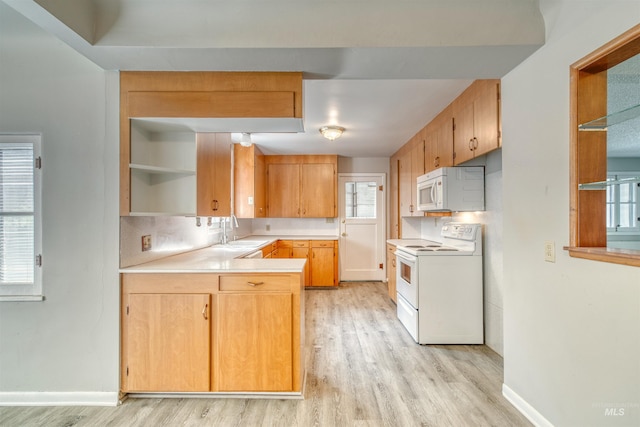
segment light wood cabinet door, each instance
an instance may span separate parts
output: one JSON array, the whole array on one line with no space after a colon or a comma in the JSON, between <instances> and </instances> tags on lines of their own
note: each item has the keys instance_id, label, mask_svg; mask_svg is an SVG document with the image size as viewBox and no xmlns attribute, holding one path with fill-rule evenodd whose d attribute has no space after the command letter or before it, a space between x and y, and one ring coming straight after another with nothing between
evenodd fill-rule
<instances>
[{"instance_id":1,"label":"light wood cabinet door","mask_svg":"<svg viewBox=\"0 0 640 427\"><path fill-rule=\"evenodd\" d=\"M458 165L478 156L485 154L501 146L500 115L500 85L499 80L477 80L453 103L453 111L455 127L454 134L454 164Z\"/></svg>"},{"instance_id":2,"label":"light wood cabinet door","mask_svg":"<svg viewBox=\"0 0 640 427\"><path fill-rule=\"evenodd\" d=\"M197 167L196 173L197 183L197 195L196 212L197 216L214 217L225 217L231 215L231 135L227 133L198 133L196 137Z\"/></svg>"},{"instance_id":3,"label":"light wood cabinet door","mask_svg":"<svg viewBox=\"0 0 640 427\"><path fill-rule=\"evenodd\" d=\"M473 103L469 102L456 109L454 121L455 121L454 146L454 161L456 165L466 162L474 157L474 110Z\"/></svg>"},{"instance_id":4,"label":"light wood cabinet door","mask_svg":"<svg viewBox=\"0 0 640 427\"><path fill-rule=\"evenodd\" d=\"M389 207L390 215L390 221L391 227L390 234L390 238L397 239L400 234L399 209L398 188L399 177L398 176L398 157L392 156L390 163L390 209Z\"/></svg>"},{"instance_id":5,"label":"light wood cabinet door","mask_svg":"<svg viewBox=\"0 0 640 427\"><path fill-rule=\"evenodd\" d=\"M397 271L395 251L396 247L390 244L387 244L387 263L388 285L388 295L395 303L397 298L396 285L396 277Z\"/></svg>"},{"instance_id":6,"label":"light wood cabinet door","mask_svg":"<svg viewBox=\"0 0 640 427\"><path fill-rule=\"evenodd\" d=\"M453 133L453 120L451 108L447 108L426 126L425 141L425 173L443 167L453 166L453 154L454 150Z\"/></svg>"},{"instance_id":7,"label":"light wood cabinet door","mask_svg":"<svg viewBox=\"0 0 640 427\"><path fill-rule=\"evenodd\" d=\"M234 199L235 215L239 218L258 218L266 216L265 162L263 153L253 144L249 147L245 147L239 144L234 144Z\"/></svg>"},{"instance_id":8,"label":"light wood cabinet door","mask_svg":"<svg viewBox=\"0 0 640 427\"><path fill-rule=\"evenodd\" d=\"M425 157L424 148L425 146L422 134L417 134L412 141L413 147L410 151L405 152L399 159L399 183L398 187L399 209L399 213L401 217L414 216L423 216L422 212L417 210L417 177L424 173L424 165Z\"/></svg>"},{"instance_id":9,"label":"light wood cabinet door","mask_svg":"<svg viewBox=\"0 0 640 427\"><path fill-rule=\"evenodd\" d=\"M477 156L485 154L500 147L501 146L500 131L499 91L499 83L495 82L486 84L479 93L477 98L474 101L474 122L475 136L477 140L473 155Z\"/></svg>"},{"instance_id":10,"label":"light wood cabinet door","mask_svg":"<svg viewBox=\"0 0 640 427\"><path fill-rule=\"evenodd\" d=\"M217 324L218 352L218 391L289 391L293 390L292 309L292 294L286 293L252 292L254 293L240 293L220 294L218 298L218 320Z\"/></svg>"},{"instance_id":11,"label":"light wood cabinet door","mask_svg":"<svg viewBox=\"0 0 640 427\"><path fill-rule=\"evenodd\" d=\"M317 218L337 216L336 199L336 172L335 165L331 163L303 163L301 166L301 184L300 205L301 209L300 216Z\"/></svg>"},{"instance_id":12,"label":"light wood cabinet door","mask_svg":"<svg viewBox=\"0 0 640 427\"><path fill-rule=\"evenodd\" d=\"M267 171L268 217L283 218L300 217L300 164L279 163L275 164L268 164Z\"/></svg>"},{"instance_id":13,"label":"light wood cabinet door","mask_svg":"<svg viewBox=\"0 0 640 427\"><path fill-rule=\"evenodd\" d=\"M411 189L411 202L413 207L412 214L414 216L423 216L423 212L417 210L417 177L424 174L425 147L424 134L421 132L418 137L411 155L411 181L410 185Z\"/></svg>"},{"instance_id":14,"label":"light wood cabinet door","mask_svg":"<svg viewBox=\"0 0 640 427\"><path fill-rule=\"evenodd\" d=\"M310 281L310 262L309 255L310 257L309 242L307 241L293 241L292 258L302 258L307 260L307 263L305 264L303 276L304 276L304 282L305 286L309 285Z\"/></svg>"},{"instance_id":15,"label":"light wood cabinet door","mask_svg":"<svg viewBox=\"0 0 640 427\"><path fill-rule=\"evenodd\" d=\"M412 203L411 166L411 152L407 152L398 159L398 170L399 180L398 184L399 212L400 217L411 216L414 208Z\"/></svg>"},{"instance_id":16,"label":"light wood cabinet door","mask_svg":"<svg viewBox=\"0 0 640 427\"><path fill-rule=\"evenodd\" d=\"M210 390L210 356L211 338L210 327L211 299L210 294L128 294L127 299L126 327L123 332L127 334L126 375L125 391L132 392L141 391L201 392Z\"/></svg>"},{"instance_id":17,"label":"light wood cabinet door","mask_svg":"<svg viewBox=\"0 0 640 427\"><path fill-rule=\"evenodd\" d=\"M312 242L312 245L310 253L310 286L318 286L322 287L337 286L335 278L335 262L336 256L333 242L324 246L320 246L318 242Z\"/></svg>"}]
</instances>

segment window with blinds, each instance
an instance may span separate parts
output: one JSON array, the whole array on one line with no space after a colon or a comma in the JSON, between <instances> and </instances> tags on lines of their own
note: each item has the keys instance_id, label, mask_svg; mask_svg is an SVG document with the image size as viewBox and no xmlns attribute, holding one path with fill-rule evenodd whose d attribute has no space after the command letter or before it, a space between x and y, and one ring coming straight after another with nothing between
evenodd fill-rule
<instances>
[{"instance_id":1,"label":"window with blinds","mask_svg":"<svg viewBox=\"0 0 640 427\"><path fill-rule=\"evenodd\" d=\"M39 267L41 259L40 255L39 170L40 135L16 135L0 134L0 299L9 300L42 299L42 290Z\"/></svg>"}]
</instances>

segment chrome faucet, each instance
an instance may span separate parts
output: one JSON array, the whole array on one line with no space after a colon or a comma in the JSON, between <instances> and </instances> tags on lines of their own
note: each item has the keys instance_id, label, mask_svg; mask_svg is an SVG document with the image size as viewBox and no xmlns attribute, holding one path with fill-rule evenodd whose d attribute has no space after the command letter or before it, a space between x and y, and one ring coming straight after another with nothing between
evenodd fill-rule
<instances>
[{"instance_id":1,"label":"chrome faucet","mask_svg":"<svg viewBox=\"0 0 640 427\"><path fill-rule=\"evenodd\" d=\"M226 218L221 218L222 230L221 243L223 244L227 244L228 240L228 238L226 232Z\"/></svg>"}]
</instances>

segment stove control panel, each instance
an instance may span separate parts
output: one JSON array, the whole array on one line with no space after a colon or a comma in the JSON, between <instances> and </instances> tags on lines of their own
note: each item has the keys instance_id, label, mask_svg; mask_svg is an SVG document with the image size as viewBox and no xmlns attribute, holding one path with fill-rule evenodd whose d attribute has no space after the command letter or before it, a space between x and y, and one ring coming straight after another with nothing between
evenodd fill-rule
<instances>
[{"instance_id":1,"label":"stove control panel","mask_svg":"<svg viewBox=\"0 0 640 427\"><path fill-rule=\"evenodd\" d=\"M480 224L454 223L448 223L443 226L440 234L444 237L470 241L475 240L476 233L481 226Z\"/></svg>"}]
</instances>

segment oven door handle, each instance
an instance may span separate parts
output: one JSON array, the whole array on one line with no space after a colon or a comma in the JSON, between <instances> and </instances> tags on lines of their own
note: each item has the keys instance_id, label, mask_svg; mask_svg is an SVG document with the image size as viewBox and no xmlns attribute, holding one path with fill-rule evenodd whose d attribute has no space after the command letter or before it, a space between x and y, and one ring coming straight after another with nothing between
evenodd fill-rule
<instances>
[{"instance_id":1,"label":"oven door handle","mask_svg":"<svg viewBox=\"0 0 640 427\"><path fill-rule=\"evenodd\" d=\"M410 263L415 263L415 258L412 258L405 256L399 252L397 251L396 250L395 254L397 257Z\"/></svg>"}]
</instances>

